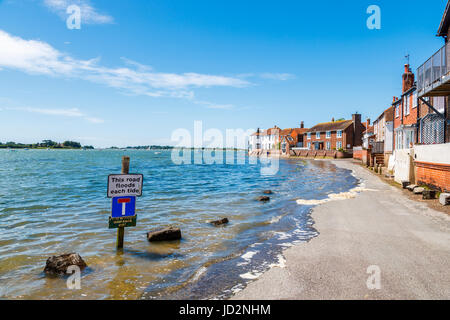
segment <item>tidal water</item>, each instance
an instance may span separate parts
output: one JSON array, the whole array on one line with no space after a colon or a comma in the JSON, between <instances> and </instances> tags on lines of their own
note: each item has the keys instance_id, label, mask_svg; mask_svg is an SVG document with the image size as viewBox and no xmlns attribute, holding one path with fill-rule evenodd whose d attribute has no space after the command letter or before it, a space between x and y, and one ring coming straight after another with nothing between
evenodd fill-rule
<instances>
[{"instance_id":1,"label":"tidal water","mask_svg":"<svg viewBox=\"0 0 450 320\"><path fill-rule=\"evenodd\" d=\"M312 206L297 204L296 199L326 199L329 194L345 192L355 187L358 182L348 170L340 169L325 161L303 160L280 160L278 172L274 175L261 175L261 163L250 163L246 155L231 153L232 157L245 164L173 164L170 151L140 150L19 150L15 152L0 149L0 298L15 299L206 299L227 298L271 267L284 265L282 250L294 244L310 240L318 235L310 214ZM121 159L125 154L131 157L130 173L144 173L143 196L137 199L137 226L125 230L125 247L123 252L116 252L116 229L108 229L108 219L111 209L111 200L106 197L107 175L121 172ZM81 275L81 290L69 290L66 285L67 277L48 277L42 272L48 257L72 252L78 252L89 266ZM175 242L149 243L146 239L146 231L171 225L181 228L183 239ZM267 188L273 191L270 202L262 203L256 200ZM225 217L231 221L227 226L215 227L207 222Z\"/></svg>"}]
</instances>

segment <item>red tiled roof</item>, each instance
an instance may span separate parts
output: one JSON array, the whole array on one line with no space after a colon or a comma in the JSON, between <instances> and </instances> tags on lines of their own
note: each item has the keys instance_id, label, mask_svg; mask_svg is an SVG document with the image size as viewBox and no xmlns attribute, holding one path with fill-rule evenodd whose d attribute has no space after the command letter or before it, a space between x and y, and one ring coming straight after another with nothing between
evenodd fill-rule
<instances>
[{"instance_id":1,"label":"red tiled roof","mask_svg":"<svg viewBox=\"0 0 450 320\"><path fill-rule=\"evenodd\" d=\"M300 135L302 135L310 130L309 128L294 128L293 130L299 134Z\"/></svg>"},{"instance_id":2,"label":"red tiled roof","mask_svg":"<svg viewBox=\"0 0 450 320\"><path fill-rule=\"evenodd\" d=\"M354 122L351 120L344 120L342 121L338 121L323 123L321 123L313 127L306 132L322 132L329 131L344 130L350 126Z\"/></svg>"},{"instance_id":3,"label":"red tiled roof","mask_svg":"<svg viewBox=\"0 0 450 320\"><path fill-rule=\"evenodd\" d=\"M291 128L287 129L284 129L279 132L280 136L284 136L289 135L291 134L293 129Z\"/></svg>"}]
</instances>

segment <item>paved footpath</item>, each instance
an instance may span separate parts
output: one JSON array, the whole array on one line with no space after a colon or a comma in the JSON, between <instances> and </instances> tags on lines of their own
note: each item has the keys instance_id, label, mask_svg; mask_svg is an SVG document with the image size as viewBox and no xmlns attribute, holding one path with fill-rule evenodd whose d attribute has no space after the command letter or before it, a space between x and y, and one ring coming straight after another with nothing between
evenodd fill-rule
<instances>
[{"instance_id":1,"label":"paved footpath","mask_svg":"<svg viewBox=\"0 0 450 320\"><path fill-rule=\"evenodd\" d=\"M353 170L358 178L362 178L367 189L372 189L377 191L364 191L352 199L328 202L315 208L312 215L320 235L307 243L298 245L285 251L286 264L284 268L273 268L232 298L235 299L450 299L450 218L447 214L430 209L425 204L408 199L400 190L387 184L365 169L348 161L333 161L338 166ZM380 272L380 289L369 289L367 283L369 278L371 287L377 286L376 274L378 267Z\"/></svg>"}]
</instances>

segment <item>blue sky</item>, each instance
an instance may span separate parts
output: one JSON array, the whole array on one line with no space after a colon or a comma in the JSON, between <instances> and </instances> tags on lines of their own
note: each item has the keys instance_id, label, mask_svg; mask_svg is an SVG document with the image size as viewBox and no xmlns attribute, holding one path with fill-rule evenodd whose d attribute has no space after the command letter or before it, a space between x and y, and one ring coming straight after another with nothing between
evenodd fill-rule
<instances>
[{"instance_id":1,"label":"blue sky","mask_svg":"<svg viewBox=\"0 0 450 320\"><path fill-rule=\"evenodd\" d=\"M202 120L204 128L233 129L238 128L297 127L301 120L309 127L332 118L350 118L355 111L373 119L389 106L393 96L401 93L401 78L406 53L410 54L413 71L443 44L443 40L435 36L446 4L443 0L417 1L410 0L382 1L210 1L199 0L193 1L165 0L158 1L92 0L0 0L0 141L37 142L47 138L59 141L70 139L98 147L158 144L171 144L171 133L179 127L193 131L194 120ZM82 9L81 29L67 29L65 7L77 3ZM374 4L381 8L381 30L370 30L366 27L367 7Z\"/></svg>"}]
</instances>

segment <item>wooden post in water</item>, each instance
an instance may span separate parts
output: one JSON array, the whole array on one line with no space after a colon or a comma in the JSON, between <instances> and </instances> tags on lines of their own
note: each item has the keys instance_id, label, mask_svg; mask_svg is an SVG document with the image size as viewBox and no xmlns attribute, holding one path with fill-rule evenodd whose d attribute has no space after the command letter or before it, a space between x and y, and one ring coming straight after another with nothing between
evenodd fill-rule
<instances>
[{"instance_id":1,"label":"wooden post in water","mask_svg":"<svg viewBox=\"0 0 450 320\"><path fill-rule=\"evenodd\" d=\"M119 227L117 233L117 249L123 249L124 238L124 234L125 228L123 227ZM123 156L122 161L122 174L129 174L130 157L127 156Z\"/></svg>"}]
</instances>

